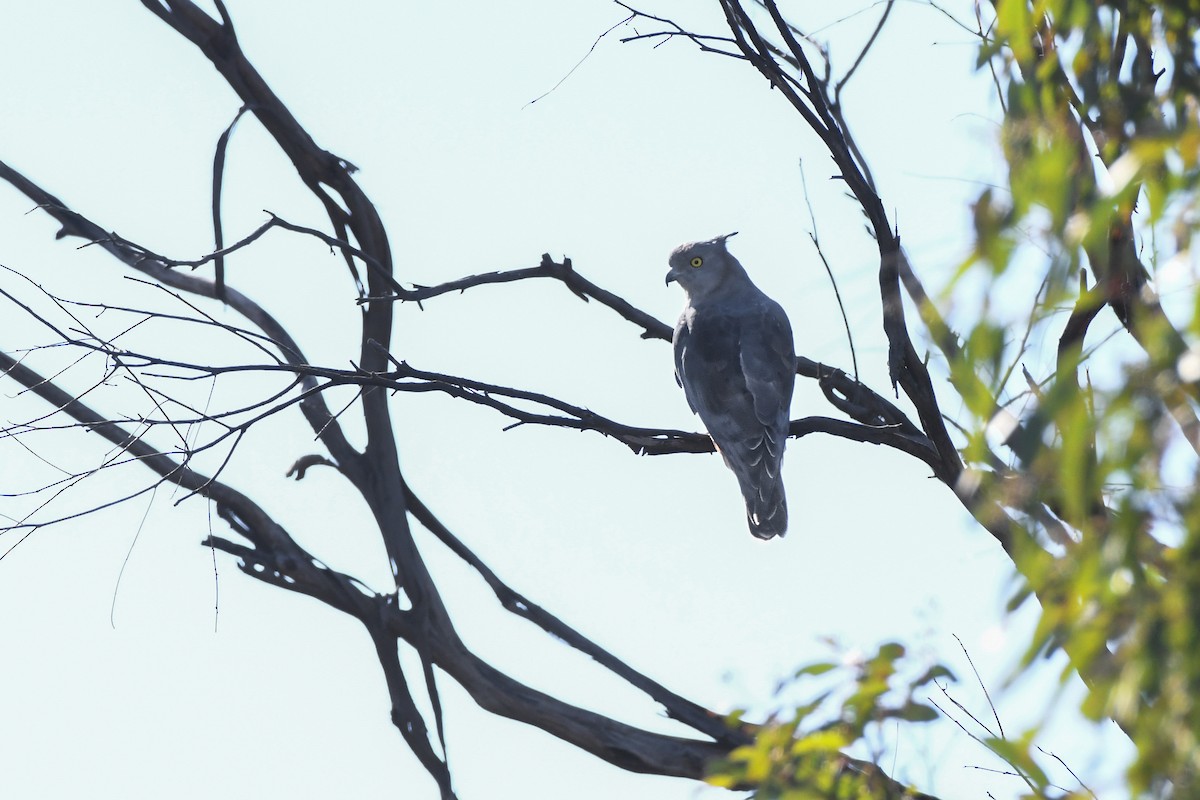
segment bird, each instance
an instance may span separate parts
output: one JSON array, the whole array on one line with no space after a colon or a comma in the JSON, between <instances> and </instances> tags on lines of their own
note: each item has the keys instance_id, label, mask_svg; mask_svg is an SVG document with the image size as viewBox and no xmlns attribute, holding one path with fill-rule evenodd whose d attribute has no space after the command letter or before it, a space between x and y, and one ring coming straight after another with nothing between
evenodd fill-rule
<instances>
[{"instance_id":1,"label":"bird","mask_svg":"<svg viewBox=\"0 0 1200 800\"><path fill-rule=\"evenodd\" d=\"M796 364L791 324L783 308L754 285L742 264L728 251L727 242L737 231L709 240L683 244L670 253L666 285L675 282L684 290L686 303L673 334L675 375L692 411L699 416L723 461L736 477L745 502L748 527L753 536L766 540L787 533L787 507L781 468L789 425Z\"/></svg>"}]
</instances>

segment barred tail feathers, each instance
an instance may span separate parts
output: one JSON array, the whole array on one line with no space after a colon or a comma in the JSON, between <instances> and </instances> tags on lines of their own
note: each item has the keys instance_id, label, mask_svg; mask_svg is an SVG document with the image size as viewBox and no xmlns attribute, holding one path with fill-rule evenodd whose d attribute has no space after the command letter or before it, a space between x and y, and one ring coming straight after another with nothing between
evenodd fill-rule
<instances>
[{"instance_id":1,"label":"barred tail feathers","mask_svg":"<svg viewBox=\"0 0 1200 800\"><path fill-rule=\"evenodd\" d=\"M786 534L788 519L785 491L781 471L785 433L764 429L758 436L735 447L717 447L726 464L737 478L745 502L747 523L750 531L756 538L767 539Z\"/></svg>"}]
</instances>

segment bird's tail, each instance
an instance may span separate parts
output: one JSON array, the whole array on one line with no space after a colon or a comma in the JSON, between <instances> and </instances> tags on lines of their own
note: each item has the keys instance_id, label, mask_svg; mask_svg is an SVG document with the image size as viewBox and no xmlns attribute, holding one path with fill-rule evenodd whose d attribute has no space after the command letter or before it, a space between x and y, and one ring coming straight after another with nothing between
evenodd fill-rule
<instances>
[{"instance_id":1,"label":"bird's tail","mask_svg":"<svg viewBox=\"0 0 1200 800\"><path fill-rule=\"evenodd\" d=\"M742 490L746 503L747 520L750 532L756 537L764 540L784 535L787 529L788 517L786 500L783 482L777 470L779 465L775 464L776 474L769 478L765 474L752 486L743 485Z\"/></svg>"},{"instance_id":2,"label":"bird's tail","mask_svg":"<svg viewBox=\"0 0 1200 800\"><path fill-rule=\"evenodd\" d=\"M786 419L779 429L766 428L748 436L736 447L716 447L726 464L736 477L745 502L748 528L755 537L766 540L786 534L788 517L785 493L781 470L787 432Z\"/></svg>"},{"instance_id":3,"label":"bird's tail","mask_svg":"<svg viewBox=\"0 0 1200 800\"><path fill-rule=\"evenodd\" d=\"M768 539L786 534L788 516L784 486L781 471L786 431L774 431L767 429L745 448L739 451L740 459L731 458L731 453L721 451L726 463L736 476L746 505L747 522L751 533L760 539Z\"/></svg>"}]
</instances>

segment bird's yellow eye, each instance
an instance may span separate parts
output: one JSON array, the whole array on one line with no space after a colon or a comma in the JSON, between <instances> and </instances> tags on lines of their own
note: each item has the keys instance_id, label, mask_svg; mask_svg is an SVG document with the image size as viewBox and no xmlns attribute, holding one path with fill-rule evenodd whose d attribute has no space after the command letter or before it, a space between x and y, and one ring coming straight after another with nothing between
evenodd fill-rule
<instances>
[{"instance_id":1,"label":"bird's yellow eye","mask_svg":"<svg viewBox=\"0 0 1200 800\"><path fill-rule=\"evenodd\" d=\"M702 266L703 262L702 258L697 256L691 259L690 264L693 268L698 268Z\"/></svg>"}]
</instances>

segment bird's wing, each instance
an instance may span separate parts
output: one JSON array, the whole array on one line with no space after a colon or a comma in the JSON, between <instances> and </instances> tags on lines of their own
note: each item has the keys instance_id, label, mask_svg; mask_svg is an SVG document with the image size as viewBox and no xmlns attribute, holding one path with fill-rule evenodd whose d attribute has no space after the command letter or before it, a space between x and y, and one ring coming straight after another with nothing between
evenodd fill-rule
<instances>
[{"instance_id":1,"label":"bird's wing","mask_svg":"<svg viewBox=\"0 0 1200 800\"><path fill-rule=\"evenodd\" d=\"M790 325L782 308L766 298L763 306L737 313L706 309L691 326L681 321L674 335L676 373L692 410L699 414L712 434L714 424L721 430L714 434L715 439L725 430L734 436L741 432L752 433L763 426L778 427L781 414L786 424L794 383L795 358Z\"/></svg>"},{"instance_id":2,"label":"bird's wing","mask_svg":"<svg viewBox=\"0 0 1200 800\"><path fill-rule=\"evenodd\" d=\"M761 312L747 316L742 327L739 345L739 360L742 373L753 402L754 415L758 421L775 435L786 437L790 406L795 380L795 357L791 328L785 313L777 303L768 299ZM782 450L774 445L782 441L773 439L770 449L773 456Z\"/></svg>"},{"instance_id":3,"label":"bird's wing","mask_svg":"<svg viewBox=\"0 0 1200 800\"><path fill-rule=\"evenodd\" d=\"M729 409L746 405L749 389L742 375L738 354L738 340L740 336L740 321L736 317L715 313L704 313L688 323L681 320L674 337L674 348L677 377L693 412L699 415L711 434L714 422L724 416Z\"/></svg>"}]
</instances>

